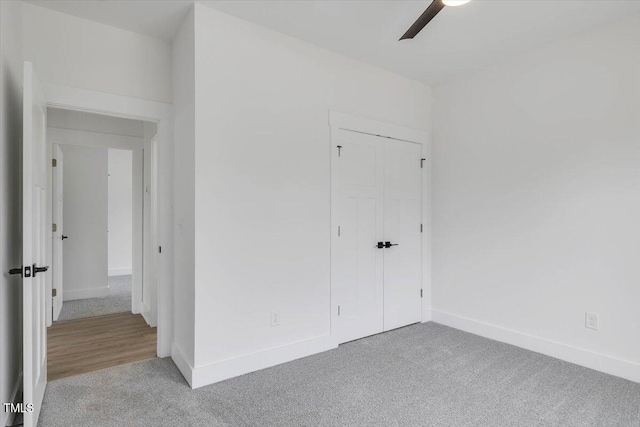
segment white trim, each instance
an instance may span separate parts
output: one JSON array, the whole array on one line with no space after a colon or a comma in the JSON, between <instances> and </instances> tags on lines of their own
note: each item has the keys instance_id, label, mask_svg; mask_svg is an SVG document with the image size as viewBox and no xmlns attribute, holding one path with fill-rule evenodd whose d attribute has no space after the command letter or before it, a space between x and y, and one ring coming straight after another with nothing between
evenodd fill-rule
<instances>
[{"instance_id":1,"label":"white trim","mask_svg":"<svg viewBox=\"0 0 640 427\"><path fill-rule=\"evenodd\" d=\"M1 403L17 403L18 397L22 391L23 379L22 372L17 377L16 381L13 387L9 400L6 402L0 402ZM11 426L15 421L16 413L9 412L5 412L2 410L1 426Z\"/></svg>"},{"instance_id":2,"label":"white trim","mask_svg":"<svg viewBox=\"0 0 640 427\"><path fill-rule=\"evenodd\" d=\"M156 102L48 83L43 83L43 89L48 106L153 122L158 123L157 136L159 142L158 167L162 172L158 181L159 203L157 214L159 226L155 240L163 249L161 254L154 252L158 290L157 295L158 330L157 335L157 356L166 357L171 354L171 344L173 340L173 246L174 234L172 202L173 204L173 154L174 150L173 131L173 113L171 104Z\"/></svg>"},{"instance_id":3,"label":"white trim","mask_svg":"<svg viewBox=\"0 0 640 427\"><path fill-rule=\"evenodd\" d=\"M171 357L174 362L178 368L189 385L189 386L193 387L192 384L193 373L194 369L192 364L176 342L172 343Z\"/></svg>"},{"instance_id":4,"label":"white trim","mask_svg":"<svg viewBox=\"0 0 640 427\"><path fill-rule=\"evenodd\" d=\"M432 270L432 172L432 149L430 136L426 133L424 142L422 145L422 158L425 159L422 171L422 222L423 226L422 239L422 288L423 292L422 303L422 321L425 322L431 320L432 316L431 310L432 278L431 274Z\"/></svg>"},{"instance_id":5,"label":"white trim","mask_svg":"<svg viewBox=\"0 0 640 427\"><path fill-rule=\"evenodd\" d=\"M640 363L629 361L551 340L461 316L433 309L433 321L448 326L488 338L540 353L572 363L640 383Z\"/></svg>"},{"instance_id":6,"label":"white trim","mask_svg":"<svg viewBox=\"0 0 640 427\"><path fill-rule=\"evenodd\" d=\"M192 368L191 382L185 374L185 376L193 389L238 376L277 365L332 349L338 347L330 335L327 335L295 343L281 346L234 358L225 360L211 364ZM180 370L185 373L179 365Z\"/></svg>"},{"instance_id":7,"label":"white trim","mask_svg":"<svg viewBox=\"0 0 640 427\"><path fill-rule=\"evenodd\" d=\"M128 268L113 268L108 270L108 276L111 277L117 276L132 275L132 268L130 267Z\"/></svg>"},{"instance_id":8,"label":"white trim","mask_svg":"<svg viewBox=\"0 0 640 427\"><path fill-rule=\"evenodd\" d=\"M331 127L345 130L358 132L400 140L422 144L427 144L429 140L429 133L425 130L416 129L388 123L377 120L360 117L335 111L329 111L329 122Z\"/></svg>"},{"instance_id":9,"label":"white trim","mask_svg":"<svg viewBox=\"0 0 640 427\"><path fill-rule=\"evenodd\" d=\"M79 300L91 298L100 298L108 296L110 291L108 286L106 287L98 287L88 288L76 290L63 290L63 302L75 300Z\"/></svg>"},{"instance_id":10,"label":"white trim","mask_svg":"<svg viewBox=\"0 0 640 427\"><path fill-rule=\"evenodd\" d=\"M141 314L147 324L151 327L157 327L157 322L156 324L153 320L151 309L144 301L141 301L140 304L141 309L139 314Z\"/></svg>"},{"instance_id":11,"label":"white trim","mask_svg":"<svg viewBox=\"0 0 640 427\"><path fill-rule=\"evenodd\" d=\"M171 104L163 103L101 92L43 82L41 84L48 107L67 109L104 114L112 116L147 121L158 121L171 117Z\"/></svg>"},{"instance_id":12,"label":"white trim","mask_svg":"<svg viewBox=\"0 0 640 427\"><path fill-rule=\"evenodd\" d=\"M58 144L119 149L130 150L143 149L144 138L134 137L79 130L51 127L47 127L47 138L51 143Z\"/></svg>"}]
</instances>

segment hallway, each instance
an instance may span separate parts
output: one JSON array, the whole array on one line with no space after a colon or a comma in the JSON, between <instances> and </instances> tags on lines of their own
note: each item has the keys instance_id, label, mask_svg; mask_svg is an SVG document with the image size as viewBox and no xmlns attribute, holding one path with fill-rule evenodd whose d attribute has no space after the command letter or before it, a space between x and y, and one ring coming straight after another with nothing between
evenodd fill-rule
<instances>
[{"instance_id":1,"label":"hallway","mask_svg":"<svg viewBox=\"0 0 640 427\"><path fill-rule=\"evenodd\" d=\"M56 323L48 329L48 381L153 358L156 356L157 329L148 326L141 315L128 313L104 316Z\"/></svg>"}]
</instances>

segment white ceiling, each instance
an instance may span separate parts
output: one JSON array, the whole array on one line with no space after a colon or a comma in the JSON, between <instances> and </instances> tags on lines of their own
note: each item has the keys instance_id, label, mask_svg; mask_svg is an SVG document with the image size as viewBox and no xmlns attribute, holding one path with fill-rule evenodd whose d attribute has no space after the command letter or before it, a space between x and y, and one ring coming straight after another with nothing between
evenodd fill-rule
<instances>
[{"instance_id":1,"label":"white ceiling","mask_svg":"<svg viewBox=\"0 0 640 427\"><path fill-rule=\"evenodd\" d=\"M445 7L440 13L415 39L398 42L399 38L429 4L432 0L322 1L291 0L287 1L215 1L197 0L202 4L359 60L426 83L436 83L454 75L490 65L533 49L551 44L555 41L570 37L632 14L640 14L640 0L475 0L462 7ZM171 41L193 1L107 0L63 1L53 0L29 0L28 2L109 25Z\"/></svg>"}]
</instances>

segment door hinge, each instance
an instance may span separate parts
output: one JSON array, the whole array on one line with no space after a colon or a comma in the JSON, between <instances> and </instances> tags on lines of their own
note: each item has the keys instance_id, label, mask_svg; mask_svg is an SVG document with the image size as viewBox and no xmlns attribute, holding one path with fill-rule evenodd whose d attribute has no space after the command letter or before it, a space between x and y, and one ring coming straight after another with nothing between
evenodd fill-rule
<instances>
[{"instance_id":1,"label":"door hinge","mask_svg":"<svg viewBox=\"0 0 640 427\"><path fill-rule=\"evenodd\" d=\"M340 145L337 146L338 150L338 157L342 156L341 155L341 150L342 146Z\"/></svg>"},{"instance_id":2,"label":"door hinge","mask_svg":"<svg viewBox=\"0 0 640 427\"><path fill-rule=\"evenodd\" d=\"M423 224L420 224L420 231L422 234L423 230Z\"/></svg>"},{"instance_id":3,"label":"door hinge","mask_svg":"<svg viewBox=\"0 0 640 427\"><path fill-rule=\"evenodd\" d=\"M56 297L57 295L57 290L58 289L54 288L52 290L52 297Z\"/></svg>"},{"instance_id":4,"label":"door hinge","mask_svg":"<svg viewBox=\"0 0 640 427\"><path fill-rule=\"evenodd\" d=\"M420 298L423 298L423 291L421 288L420 293Z\"/></svg>"},{"instance_id":5,"label":"door hinge","mask_svg":"<svg viewBox=\"0 0 640 427\"><path fill-rule=\"evenodd\" d=\"M158 248L158 252L161 253L162 253L162 248L160 245Z\"/></svg>"},{"instance_id":6,"label":"door hinge","mask_svg":"<svg viewBox=\"0 0 640 427\"><path fill-rule=\"evenodd\" d=\"M341 228L342 227L338 226L338 237L342 236L341 235Z\"/></svg>"},{"instance_id":7,"label":"door hinge","mask_svg":"<svg viewBox=\"0 0 640 427\"><path fill-rule=\"evenodd\" d=\"M57 159L52 159L52 167L55 167L53 168L57 167Z\"/></svg>"},{"instance_id":8,"label":"door hinge","mask_svg":"<svg viewBox=\"0 0 640 427\"><path fill-rule=\"evenodd\" d=\"M57 224L53 223L55 224L52 224L52 232L57 232Z\"/></svg>"},{"instance_id":9,"label":"door hinge","mask_svg":"<svg viewBox=\"0 0 640 427\"><path fill-rule=\"evenodd\" d=\"M337 313L339 317L340 316L341 308L340 310L340 305L338 305Z\"/></svg>"},{"instance_id":10,"label":"door hinge","mask_svg":"<svg viewBox=\"0 0 640 427\"><path fill-rule=\"evenodd\" d=\"M423 168L424 166L424 161L427 159L423 158L422 158L420 162L420 167Z\"/></svg>"}]
</instances>

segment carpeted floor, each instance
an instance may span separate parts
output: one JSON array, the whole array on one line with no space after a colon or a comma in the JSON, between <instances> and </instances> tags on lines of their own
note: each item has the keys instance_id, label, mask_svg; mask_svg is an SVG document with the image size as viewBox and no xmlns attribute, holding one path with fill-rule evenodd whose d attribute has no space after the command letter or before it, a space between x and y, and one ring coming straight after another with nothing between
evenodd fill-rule
<instances>
[{"instance_id":1,"label":"carpeted floor","mask_svg":"<svg viewBox=\"0 0 640 427\"><path fill-rule=\"evenodd\" d=\"M132 275L126 275L122 276L109 276L108 283L111 292L108 296L101 298L93 298L69 301L64 301L58 320L58 322L105 315L119 313L131 312L131 297Z\"/></svg>"},{"instance_id":2,"label":"carpeted floor","mask_svg":"<svg viewBox=\"0 0 640 427\"><path fill-rule=\"evenodd\" d=\"M47 388L39 425L47 427L64 426L415 426L640 426L640 385L539 354L432 323L411 326L342 345L337 349L194 390L190 389L170 359L156 359L51 382Z\"/></svg>"}]
</instances>

